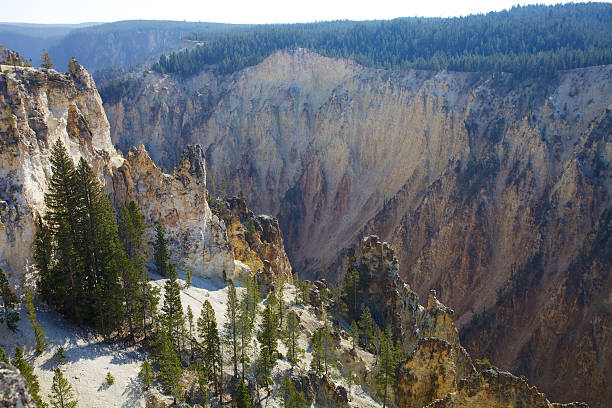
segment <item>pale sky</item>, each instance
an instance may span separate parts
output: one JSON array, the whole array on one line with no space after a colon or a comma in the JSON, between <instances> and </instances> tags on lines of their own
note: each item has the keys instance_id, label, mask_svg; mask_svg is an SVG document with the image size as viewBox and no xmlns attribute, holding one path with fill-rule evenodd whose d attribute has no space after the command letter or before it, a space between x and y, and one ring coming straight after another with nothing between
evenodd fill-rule
<instances>
[{"instance_id":1,"label":"pale sky","mask_svg":"<svg viewBox=\"0 0 612 408\"><path fill-rule=\"evenodd\" d=\"M165 0L132 1L128 0L3 0L0 16L1 22L58 23L104 22L133 19L162 20L178 20L235 23L287 23L321 21L343 19L358 20L421 16L437 16L444 17L465 15L506 9L518 4L554 4L566 1L537 0L522 2L515 0L372 0L368 1L350 0Z\"/></svg>"}]
</instances>

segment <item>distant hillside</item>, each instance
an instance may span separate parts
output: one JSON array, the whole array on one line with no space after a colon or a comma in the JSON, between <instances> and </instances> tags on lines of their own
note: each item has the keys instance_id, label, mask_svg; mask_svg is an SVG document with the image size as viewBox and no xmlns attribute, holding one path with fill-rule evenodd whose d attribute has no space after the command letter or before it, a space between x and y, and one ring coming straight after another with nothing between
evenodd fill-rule
<instances>
[{"instance_id":1,"label":"distant hillside","mask_svg":"<svg viewBox=\"0 0 612 408\"><path fill-rule=\"evenodd\" d=\"M179 46L187 33L198 32L200 38L208 38L217 34L241 30L250 26L224 24L169 21L122 21L111 23L86 23L78 25L48 25L9 23L0 24L0 44L17 51L27 59L31 58L34 65L39 65L42 48L47 48L57 70L67 70L67 60L74 56L92 73L105 68L122 68L145 61L146 59ZM186 42L185 46L194 42Z\"/></svg>"},{"instance_id":2,"label":"distant hillside","mask_svg":"<svg viewBox=\"0 0 612 408\"><path fill-rule=\"evenodd\" d=\"M277 50L304 47L326 56L352 59L364 66L389 69L415 69L465 71L498 71L511 72L521 77L544 74L549 75L559 70L612 63L612 4L602 3L514 7L510 10L455 18L403 18L394 20L355 22L347 21L301 24L256 26L244 32L233 32L193 49L162 56L153 69L162 73L172 73L185 77L197 74L207 66L215 65L220 73L231 73L259 63ZM207 33L191 35L192 39L202 39Z\"/></svg>"},{"instance_id":3,"label":"distant hillside","mask_svg":"<svg viewBox=\"0 0 612 408\"><path fill-rule=\"evenodd\" d=\"M120 21L72 31L50 50L52 58L58 61L61 69L66 64L70 57L75 56L90 72L109 67L126 67L140 62L154 55L161 53L179 45L186 34L196 31L201 32L205 36L241 27L227 24L166 21Z\"/></svg>"},{"instance_id":4,"label":"distant hillside","mask_svg":"<svg viewBox=\"0 0 612 408\"><path fill-rule=\"evenodd\" d=\"M58 42L71 31L75 29L91 26L99 23L65 24L39 24L17 23L0 23L0 44L5 45L8 49L17 50L24 58L32 60L33 64L38 65L40 61L41 52L43 48L47 49Z\"/></svg>"}]
</instances>

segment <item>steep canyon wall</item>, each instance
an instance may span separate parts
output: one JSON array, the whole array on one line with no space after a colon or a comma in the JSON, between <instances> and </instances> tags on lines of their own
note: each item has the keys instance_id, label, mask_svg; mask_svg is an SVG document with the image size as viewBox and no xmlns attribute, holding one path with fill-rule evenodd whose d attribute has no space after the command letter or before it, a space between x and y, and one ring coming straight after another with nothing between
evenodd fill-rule
<instances>
[{"instance_id":1,"label":"steep canyon wall","mask_svg":"<svg viewBox=\"0 0 612 408\"><path fill-rule=\"evenodd\" d=\"M144 73L138 91L105 106L111 126L113 144L123 150L142 141L155 161L168 168L177 163L185 144L202 144L209 169L208 183L236 194L242 190L253 210L278 215L293 267L302 274L339 279L344 272L345 256L364 236L374 233L393 244L400 266L399 273L422 298L433 288L443 302L453 308L467 348L476 357L490 356L495 364L527 377L556 400L587 399L596 406L612 398L610 340L611 315L609 253L601 250L586 262L584 253L597 224L604 223L612 188L612 65L561 72L555 79L535 79L518 83L510 75L416 71L398 72L368 69L349 61L325 58L302 49L274 54L259 65L223 78L207 71L184 82L150 72ZM576 287L598 288L589 292L588 302L572 302ZM582 315L580 326L570 321Z\"/></svg>"}]
</instances>

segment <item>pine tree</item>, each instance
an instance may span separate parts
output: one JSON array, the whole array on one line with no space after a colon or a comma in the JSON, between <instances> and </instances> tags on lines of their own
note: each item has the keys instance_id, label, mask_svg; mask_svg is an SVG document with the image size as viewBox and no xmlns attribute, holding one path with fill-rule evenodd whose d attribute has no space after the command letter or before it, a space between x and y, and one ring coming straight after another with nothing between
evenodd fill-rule
<instances>
[{"instance_id":1,"label":"pine tree","mask_svg":"<svg viewBox=\"0 0 612 408\"><path fill-rule=\"evenodd\" d=\"M374 335L373 328L374 324L368 305L363 310L360 317L358 324L359 328L361 332L361 340L363 344L366 349L373 345L374 341Z\"/></svg>"},{"instance_id":2,"label":"pine tree","mask_svg":"<svg viewBox=\"0 0 612 408\"><path fill-rule=\"evenodd\" d=\"M388 392L389 387L395 383L395 370L397 365L396 352L392 341L389 336L383 333L381 337L381 341L380 358L378 359L377 368L378 373L376 380L383 402L383 408L386 407Z\"/></svg>"},{"instance_id":3,"label":"pine tree","mask_svg":"<svg viewBox=\"0 0 612 408\"><path fill-rule=\"evenodd\" d=\"M42 68L51 69L53 66L53 64L49 55L46 50L47 49L43 49L41 57L41 66Z\"/></svg>"},{"instance_id":4,"label":"pine tree","mask_svg":"<svg viewBox=\"0 0 612 408\"><path fill-rule=\"evenodd\" d=\"M145 229L144 220L140 209L135 202L131 201L128 206L122 205L119 214L119 237L127 258L126 266L123 270L121 279L123 292L124 318L127 322L131 338L135 343L136 331L146 333L146 312L145 305L147 301L149 277L145 265L145 248L144 237Z\"/></svg>"},{"instance_id":5,"label":"pine tree","mask_svg":"<svg viewBox=\"0 0 612 408\"><path fill-rule=\"evenodd\" d=\"M283 291L285 282L284 277L281 276L278 280L276 290L276 294L277 314L279 323L279 327L282 327L285 313L285 308L284 293Z\"/></svg>"},{"instance_id":6,"label":"pine tree","mask_svg":"<svg viewBox=\"0 0 612 408\"><path fill-rule=\"evenodd\" d=\"M350 333L353 349L359 345L359 332L360 332L356 322L354 319L351 323L349 331L350 331Z\"/></svg>"},{"instance_id":7,"label":"pine tree","mask_svg":"<svg viewBox=\"0 0 612 408\"><path fill-rule=\"evenodd\" d=\"M308 282L306 281L299 281L299 280L295 282L297 289L299 293L299 300L298 304L309 304L310 302L310 286Z\"/></svg>"},{"instance_id":8,"label":"pine tree","mask_svg":"<svg viewBox=\"0 0 612 408\"><path fill-rule=\"evenodd\" d=\"M60 363L64 362L67 358L65 355L65 349L63 346L59 346L54 354L54 356L53 357L57 359Z\"/></svg>"},{"instance_id":9,"label":"pine tree","mask_svg":"<svg viewBox=\"0 0 612 408\"><path fill-rule=\"evenodd\" d=\"M190 366L197 380L198 386L203 397L201 403L209 406L209 400L208 396L209 390L210 374L202 363L200 359Z\"/></svg>"},{"instance_id":10,"label":"pine tree","mask_svg":"<svg viewBox=\"0 0 612 408\"><path fill-rule=\"evenodd\" d=\"M190 361L192 361L194 356L194 316L191 308L188 304L187 312L188 332L188 336L190 348Z\"/></svg>"},{"instance_id":11,"label":"pine tree","mask_svg":"<svg viewBox=\"0 0 612 408\"><path fill-rule=\"evenodd\" d=\"M374 348L374 353L376 357L376 362L378 362L378 358L379 358L382 345L383 336L383 332L378 325L379 324L374 323L373 326L373 340L372 344Z\"/></svg>"},{"instance_id":12,"label":"pine tree","mask_svg":"<svg viewBox=\"0 0 612 408\"><path fill-rule=\"evenodd\" d=\"M343 299L342 291L339 287L331 285L328 289L330 293L330 300L333 307L332 311L335 316L343 316L347 313L348 309L346 304Z\"/></svg>"},{"instance_id":13,"label":"pine tree","mask_svg":"<svg viewBox=\"0 0 612 408\"><path fill-rule=\"evenodd\" d=\"M8 357L4 349L0 346L0 361L6 363L6 364L10 364Z\"/></svg>"},{"instance_id":14,"label":"pine tree","mask_svg":"<svg viewBox=\"0 0 612 408\"><path fill-rule=\"evenodd\" d=\"M180 286L177 277L177 273L174 266L171 262L169 265L169 278L166 282L164 287L165 291L164 296L164 303L161 309L162 315L162 320L167 330L167 335L171 343L177 346L177 351L180 356L181 346L181 336L185 323L180 295Z\"/></svg>"},{"instance_id":15,"label":"pine tree","mask_svg":"<svg viewBox=\"0 0 612 408\"><path fill-rule=\"evenodd\" d=\"M140 371L138 375L139 378L143 384L143 385L146 391L147 390L151 387L153 380L153 372L150 363L146 360L145 360L142 365Z\"/></svg>"},{"instance_id":16,"label":"pine tree","mask_svg":"<svg viewBox=\"0 0 612 408\"><path fill-rule=\"evenodd\" d=\"M264 310L261 328L257 336L258 339L261 345L260 349L260 353L258 361L258 366L260 371L259 382L270 394L270 386L272 383L271 374L272 370L276 364L277 358L277 340L279 336L277 320L274 311L273 313L271 302L268 302Z\"/></svg>"},{"instance_id":17,"label":"pine tree","mask_svg":"<svg viewBox=\"0 0 612 408\"><path fill-rule=\"evenodd\" d=\"M239 306L235 287L233 281L230 280L228 290L226 316L226 321L224 324L223 337L225 342L231 349L231 358L234 368L234 377L238 377L238 368L240 349L238 319L238 312Z\"/></svg>"},{"instance_id":18,"label":"pine tree","mask_svg":"<svg viewBox=\"0 0 612 408\"><path fill-rule=\"evenodd\" d=\"M165 391L175 397L179 397L182 393L182 386L180 380L183 371L181 365L178 352L178 347L172 341L167 331L164 327L160 327L156 334L156 342L155 349L156 363L158 371L158 378L162 385Z\"/></svg>"},{"instance_id":19,"label":"pine tree","mask_svg":"<svg viewBox=\"0 0 612 408\"><path fill-rule=\"evenodd\" d=\"M293 383L286 373L279 384L279 390L281 399L283 403L283 408L306 408L306 402L302 394L297 391Z\"/></svg>"},{"instance_id":20,"label":"pine tree","mask_svg":"<svg viewBox=\"0 0 612 408\"><path fill-rule=\"evenodd\" d=\"M40 271L40 291L43 298L63 312L70 319L94 325L107 338L120 328L123 318L120 276L125 267L125 256L119 240L115 215L109 199L103 192L101 184L92 169L82 157L76 170L63 144L59 141L54 145L51 156L52 175L49 181L49 192L44 196L48 209L45 223L40 222L35 247L35 259ZM50 259L53 254L56 259Z\"/></svg>"},{"instance_id":21,"label":"pine tree","mask_svg":"<svg viewBox=\"0 0 612 408\"><path fill-rule=\"evenodd\" d=\"M259 311L260 294L256 275L252 275L247 280L247 298L246 305L251 326L254 326L256 317Z\"/></svg>"},{"instance_id":22,"label":"pine tree","mask_svg":"<svg viewBox=\"0 0 612 408\"><path fill-rule=\"evenodd\" d=\"M127 260L119 239L117 222L109 197L103 193L102 185L90 166L85 159L81 158L75 173L78 220L75 247L81 261L79 279L77 283L77 291L75 295L81 310L79 314L85 317L87 321L93 323L106 339L110 338L111 334L120 329L121 324L124 318L123 305L123 293L120 280L121 276L127 265Z\"/></svg>"},{"instance_id":23,"label":"pine tree","mask_svg":"<svg viewBox=\"0 0 612 408\"><path fill-rule=\"evenodd\" d=\"M239 311L237 319L240 346L239 348L240 352L239 359L241 366L241 378L243 382L247 365L250 361L249 355L249 351L251 348L251 341L252 341L254 325L251 320L249 310L249 295L248 291L243 292L243 296L240 302Z\"/></svg>"},{"instance_id":24,"label":"pine tree","mask_svg":"<svg viewBox=\"0 0 612 408\"><path fill-rule=\"evenodd\" d=\"M300 294L298 283L300 282L298 272L296 271L293 276L293 282L295 289L295 304L298 305L299 303L299 292Z\"/></svg>"},{"instance_id":25,"label":"pine tree","mask_svg":"<svg viewBox=\"0 0 612 408\"><path fill-rule=\"evenodd\" d=\"M186 283L187 287L191 287L192 276L192 272L189 270L187 270L186 273Z\"/></svg>"},{"instance_id":26,"label":"pine tree","mask_svg":"<svg viewBox=\"0 0 612 408\"><path fill-rule=\"evenodd\" d=\"M55 296L52 272L53 268L53 259L54 245L53 234L49 227L43 221L39 214L37 217L37 230L34 242L34 262L38 272L37 290L43 300L51 305Z\"/></svg>"},{"instance_id":27,"label":"pine tree","mask_svg":"<svg viewBox=\"0 0 612 408\"><path fill-rule=\"evenodd\" d=\"M326 319L323 327L319 328L313 333L312 344L312 358L311 367L314 371L328 375L329 368L334 365L337 360L337 355L331 334L331 327L329 323Z\"/></svg>"},{"instance_id":28,"label":"pine tree","mask_svg":"<svg viewBox=\"0 0 612 408\"><path fill-rule=\"evenodd\" d=\"M25 361L22 349L20 347L16 347L15 357L10 363L17 368L21 373L25 379L28 384L28 388L32 397L36 403L38 407L43 407L48 406L42 400L39 394L40 388L37 376L33 373L33 367Z\"/></svg>"},{"instance_id":29,"label":"pine tree","mask_svg":"<svg viewBox=\"0 0 612 408\"><path fill-rule=\"evenodd\" d=\"M156 227L156 239L154 245L154 260L158 273L163 276L168 276L169 272L168 264L170 255L167 245L167 239L166 239L161 220L158 220Z\"/></svg>"},{"instance_id":30,"label":"pine tree","mask_svg":"<svg viewBox=\"0 0 612 408\"><path fill-rule=\"evenodd\" d=\"M26 307L28 311L28 320L31 324L33 328L38 352L41 353L45 350L50 343L46 338L46 334L42 328L36 317L36 315L33 303L33 296L31 292L26 288L25 298L26 302Z\"/></svg>"},{"instance_id":31,"label":"pine tree","mask_svg":"<svg viewBox=\"0 0 612 408\"><path fill-rule=\"evenodd\" d=\"M51 392L48 396L50 400L50 403L53 408L73 408L77 406L78 402L75 398L74 393L70 384L64 376L59 368L55 368Z\"/></svg>"},{"instance_id":32,"label":"pine tree","mask_svg":"<svg viewBox=\"0 0 612 408\"><path fill-rule=\"evenodd\" d=\"M76 190L77 190L74 164L60 139L53 147L50 158L52 175L49 181L49 191L45 195L45 202L48 209L46 216L46 222L57 246L55 251L57 260L49 274L48 281L44 284L53 286L51 303L66 313L68 317L79 321L80 317L77 313L75 293L78 293L76 282L79 278L77 267L81 261L75 248L78 228Z\"/></svg>"},{"instance_id":33,"label":"pine tree","mask_svg":"<svg viewBox=\"0 0 612 408\"><path fill-rule=\"evenodd\" d=\"M69 59L68 64L68 72L73 76L75 76L77 72L80 67L80 65L76 59L77 58L73 57Z\"/></svg>"},{"instance_id":34,"label":"pine tree","mask_svg":"<svg viewBox=\"0 0 612 408\"><path fill-rule=\"evenodd\" d=\"M203 339L202 346L203 351L202 358L209 382L213 382L217 395L220 395L220 387L222 372L222 357L220 345L220 339L214 310L209 300L205 300L197 323L199 335Z\"/></svg>"},{"instance_id":35,"label":"pine tree","mask_svg":"<svg viewBox=\"0 0 612 408\"><path fill-rule=\"evenodd\" d=\"M235 393L235 402L237 408L251 408L250 400L250 396L247 388L245 384L244 379L241 379L240 383Z\"/></svg>"},{"instance_id":36,"label":"pine tree","mask_svg":"<svg viewBox=\"0 0 612 408\"><path fill-rule=\"evenodd\" d=\"M356 318L359 312L359 299L360 295L359 290L359 274L357 270L352 267L347 273L344 282L343 292L343 296L349 308L349 317Z\"/></svg>"},{"instance_id":37,"label":"pine tree","mask_svg":"<svg viewBox=\"0 0 612 408\"><path fill-rule=\"evenodd\" d=\"M290 311L287 316L283 333L283 342L287 349L287 359L290 363L292 368L299 363L304 352L304 350L299 347L299 342L300 328L297 314L293 311Z\"/></svg>"},{"instance_id":38,"label":"pine tree","mask_svg":"<svg viewBox=\"0 0 612 408\"><path fill-rule=\"evenodd\" d=\"M157 319L157 305L159 304L161 291L159 287L153 286L146 281L141 281L141 292L143 296L142 312L144 336L145 342L148 338L148 333L153 330Z\"/></svg>"},{"instance_id":39,"label":"pine tree","mask_svg":"<svg viewBox=\"0 0 612 408\"><path fill-rule=\"evenodd\" d=\"M314 331L312 335L311 342L311 355L312 357L311 362L310 369L320 374L323 370L322 361L322 347L321 342L322 330L319 328Z\"/></svg>"},{"instance_id":40,"label":"pine tree","mask_svg":"<svg viewBox=\"0 0 612 408\"><path fill-rule=\"evenodd\" d=\"M0 323L2 323L2 319L6 324L8 329L16 332L17 328L16 322L19 321L19 316L18 312L10 310L16 308L19 302L19 299L10 287L7 276L0 267L0 298L2 299L2 303L4 314L4 318L0 319Z\"/></svg>"}]
</instances>

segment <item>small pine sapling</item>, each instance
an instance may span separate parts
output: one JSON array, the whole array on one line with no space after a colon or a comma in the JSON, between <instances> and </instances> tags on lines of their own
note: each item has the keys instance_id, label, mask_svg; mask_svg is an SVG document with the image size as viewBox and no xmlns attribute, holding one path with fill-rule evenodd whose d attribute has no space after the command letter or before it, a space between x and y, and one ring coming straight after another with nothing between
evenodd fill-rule
<instances>
[{"instance_id":1,"label":"small pine sapling","mask_svg":"<svg viewBox=\"0 0 612 408\"><path fill-rule=\"evenodd\" d=\"M153 382L153 373L152 368L148 360L145 360L142 365L139 373L138 376L143 385L144 389L147 390L150 388Z\"/></svg>"},{"instance_id":2,"label":"small pine sapling","mask_svg":"<svg viewBox=\"0 0 612 408\"><path fill-rule=\"evenodd\" d=\"M67 359L66 355L65 354L65 349L63 346L59 346L55 353L53 357L55 358L61 363Z\"/></svg>"}]
</instances>

